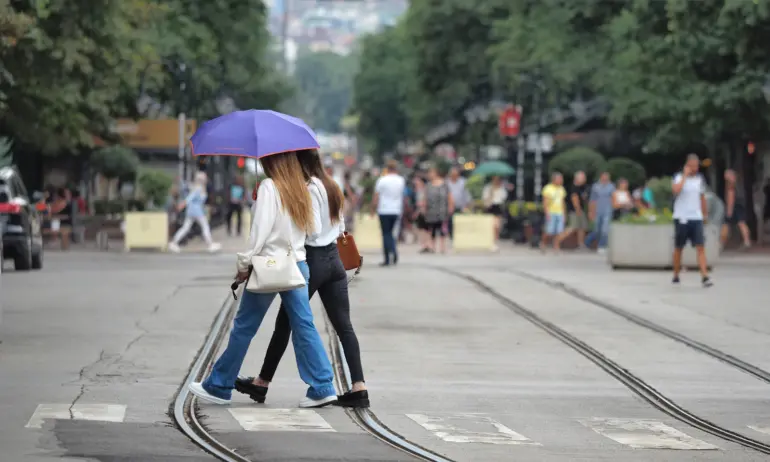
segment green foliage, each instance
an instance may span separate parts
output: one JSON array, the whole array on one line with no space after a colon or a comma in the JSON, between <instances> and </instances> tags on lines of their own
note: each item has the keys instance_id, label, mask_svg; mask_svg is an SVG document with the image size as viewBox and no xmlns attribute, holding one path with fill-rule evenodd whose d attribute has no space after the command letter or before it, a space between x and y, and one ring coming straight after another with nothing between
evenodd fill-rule
<instances>
[{"instance_id":1,"label":"green foliage","mask_svg":"<svg viewBox=\"0 0 770 462\"><path fill-rule=\"evenodd\" d=\"M98 149L91 156L90 160L92 165L97 172L109 179L114 179L118 178L125 179L134 177L139 167L139 159L136 153L129 148L118 145L114 145Z\"/></svg>"},{"instance_id":2,"label":"green foliage","mask_svg":"<svg viewBox=\"0 0 770 462\"><path fill-rule=\"evenodd\" d=\"M656 208L661 209L671 208L673 203L674 197L672 190L672 177L663 177L661 178L654 178L650 179L647 186L652 192Z\"/></svg>"},{"instance_id":3,"label":"green foliage","mask_svg":"<svg viewBox=\"0 0 770 462\"><path fill-rule=\"evenodd\" d=\"M629 187L632 189L643 185L647 179L644 167L636 161L626 158L619 157L611 159L606 163L606 169L610 174L614 182L621 178L625 178L629 183Z\"/></svg>"},{"instance_id":4,"label":"green foliage","mask_svg":"<svg viewBox=\"0 0 770 462\"><path fill-rule=\"evenodd\" d=\"M10 134L26 149L52 154L81 152L94 144L94 135L114 141L111 129L114 118L128 116L141 117L136 103L141 92L177 110L184 110L199 118L216 115L215 100L224 93L232 97L239 107L274 107L285 94L287 86L275 73L266 55L269 38L266 28L265 6L261 0L214 0L203 2L184 0L128 0L16 1L0 0L0 133ZM184 93L179 92L182 82L187 86ZM181 72L180 63L186 64L186 70Z\"/></svg>"},{"instance_id":5,"label":"green foliage","mask_svg":"<svg viewBox=\"0 0 770 462\"><path fill-rule=\"evenodd\" d=\"M293 100L289 105L291 113L301 117L315 129L330 132L337 132L341 130L341 124L351 104L353 89L353 80L357 66L357 55L343 55L328 51L316 52L304 51L298 55L293 76L297 90Z\"/></svg>"},{"instance_id":6,"label":"green foliage","mask_svg":"<svg viewBox=\"0 0 770 462\"><path fill-rule=\"evenodd\" d=\"M586 175L589 181L595 178L602 172L606 170L607 163L601 154L588 148L582 147L575 147L554 156L548 163L548 169L549 173L558 172L568 178L573 177L576 172L583 171Z\"/></svg>"},{"instance_id":7,"label":"green foliage","mask_svg":"<svg viewBox=\"0 0 770 462\"><path fill-rule=\"evenodd\" d=\"M137 179L137 183L145 198L156 208L164 205L170 189L173 183L173 178L164 171L155 169L142 169L139 174Z\"/></svg>"},{"instance_id":8,"label":"green foliage","mask_svg":"<svg viewBox=\"0 0 770 462\"><path fill-rule=\"evenodd\" d=\"M473 200L481 200L485 183L485 177L478 175L469 177L466 182L466 187L470 195Z\"/></svg>"},{"instance_id":9,"label":"green foliage","mask_svg":"<svg viewBox=\"0 0 770 462\"><path fill-rule=\"evenodd\" d=\"M475 104L484 103L492 99L494 92L491 76L491 61L487 50L493 42L492 25L495 19L509 16L511 0L489 0L474 2L463 0L444 0L440 1L419 1L411 2L405 16L406 39L404 43L413 57L414 68L408 77L412 79L410 96L407 101L407 111L416 128L421 130L460 117L464 110Z\"/></svg>"},{"instance_id":10,"label":"green foliage","mask_svg":"<svg viewBox=\"0 0 770 462\"><path fill-rule=\"evenodd\" d=\"M409 123L405 108L410 80L413 74L410 69L410 49L407 44L403 24L395 28L386 29L378 34L368 36L363 39L359 61L359 69L353 80L353 109L357 116L357 131L365 140L372 153L381 158L383 153L394 150L398 143L406 139Z\"/></svg>"}]
</instances>

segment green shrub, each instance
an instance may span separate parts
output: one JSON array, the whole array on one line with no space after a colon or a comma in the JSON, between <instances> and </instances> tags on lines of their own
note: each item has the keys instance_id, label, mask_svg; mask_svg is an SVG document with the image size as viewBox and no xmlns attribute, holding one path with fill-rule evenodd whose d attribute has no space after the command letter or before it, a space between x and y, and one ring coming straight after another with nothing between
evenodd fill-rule
<instances>
[{"instance_id":1,"label":"green shrub","mask_svg":"<svg viewBox=\"0 0 770 462\"><path fill-rule=\"evenodd\" d=\"M627 158L620 157L611 159L607 162L606 168L614 182L621 178L625 178L629 183L629 188L632 189L642 186L646 180L646 173L644 167L634 160Z\"/></svg>"},{"instance_id":2,"label":"green shrub","mask_svg":"<svg viewBox=\"0 0 770 462\"><path fill-rule=\"evenodd\" d=\"M485 178L480 175L474 175L467 179L465 184L468 191L472 199L477 200L481 200L482 198L483 189L485 184Z\"/></svg>"},{"instance_id":3,"label":"green shrub","mask_svg":"<svg viewBox=\"0 0 770 462\"><path fill-rule=\"evenodd\" d=\"M142 169L138 177L137 182L144 196L155 208L162 207L165 203L169 191L173 183L173 178L164 171L155 169Z\"/></svg>"},{"instance_id":4,"label":"green shrub","mask_svg":"<svg viewBox=\"0 0 770 462\"><path fill-rule=\"evenodd\" d=\"M92 167L99 173L109 179L133 179L139 167L140 161L138 156L132 149L118 145L114 145L98 149L92 153L90 160Z\"/></svg>"},{"instance_id":5,"label":"green shrub","mask_svg":"<svg viewBox=\"0 0 770 462\"><path fill-rule=\"evenodd\" d=\"M576 172L581 171L585 172L589 182L606 169L607 162L600 153L589 148L583 147L575 147L558 154L551 159L548 164L548 169L549 173L558 172L568 178L573 177Z\"/></svg>"},{"instance_id":6,"label":"green shrub","mask_svg":"<svg viewBox=\"0 0 770 462\"><path fill-rule=\"evenodd\" d=\"M661 210L667 208L671 208L673 203L674 196L672 190L672 177L662 177L660 178L653 178L648 181L648 186L652 192L656 208Z\"/></svg>"}]
</instances>

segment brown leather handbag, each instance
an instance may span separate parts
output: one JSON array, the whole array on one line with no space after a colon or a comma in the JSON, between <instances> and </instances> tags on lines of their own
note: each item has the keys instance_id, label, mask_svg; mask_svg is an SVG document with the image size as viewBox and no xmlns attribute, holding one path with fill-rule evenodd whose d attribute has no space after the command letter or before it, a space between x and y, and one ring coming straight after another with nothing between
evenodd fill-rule
<instances>
[{"instance_id":1,"label":"brown leather handbag","mask_svg":"<svg viewBox=\"0 0 770 462\"><path fill-rule=\"evenodd\" d=\"M362 264L363 258L360 254L353 236L346 232L337 239L337 246L340 257L346 271L356 269L360 271Z\"/></svg>"}]
</instances>

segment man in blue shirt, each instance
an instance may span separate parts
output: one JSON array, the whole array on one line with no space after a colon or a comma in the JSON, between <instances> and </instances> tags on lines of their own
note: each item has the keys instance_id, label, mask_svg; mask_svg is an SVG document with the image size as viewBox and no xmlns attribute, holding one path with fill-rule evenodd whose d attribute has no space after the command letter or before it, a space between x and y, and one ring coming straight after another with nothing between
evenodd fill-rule
<instances>
[{"instance_id":1,"label":"man in blue shirt","mask_svg":"<svg viewBox=\"0 0 770 462\"><path fill-rule=\"evenodd\" d=\"M612 197L615 190L615 186L611 181L609 172L603 172L598 182L594 183L591 189L589 208L589 217L593 222L593 230L586 239L586 246L590 247L594 240L598 239L598 246L597 250L601 253L605 251L607 244L609 229L613 212Z\"/></svg>"}]
</instances>

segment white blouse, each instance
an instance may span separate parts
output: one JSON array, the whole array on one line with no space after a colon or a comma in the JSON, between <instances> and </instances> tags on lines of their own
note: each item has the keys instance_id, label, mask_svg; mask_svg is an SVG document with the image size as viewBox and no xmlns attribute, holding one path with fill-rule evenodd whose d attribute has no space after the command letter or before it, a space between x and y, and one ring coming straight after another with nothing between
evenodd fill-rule
<instances>
[{"instance_id":1,"label":"white blouse","mask_svg":"<svg viewBox=\"0 0 770 462\"><path fill-rule=\"evenodd\" d=\"M345 230L344 218L340 209L339 222L333 224L331 221L328 199L328 194L324 185L320 179L313 177L309 186L309 190L312 198L314 218L314 233L307 236L306 245L313 247L322 247L334 243Z\"/></svg>"},{"instance_id":2,"label":"white blouse","mask_svg":"<svg viewBox=\"0 0 770 462\"><path fill-rule=\"evenodd\" d=\"M260 183L257 195L257 199L252 207L252 213L253 219L250 233L249 250L237 254L237 271L242 272L247 271L253 255L268 256L287 255L290 241L294 256L298 262L306 259L305 245L306 237L306 232L298 227L282 208L280 197L274 184L271 179L266 179Z\"/></svg>"}]
</instances>

